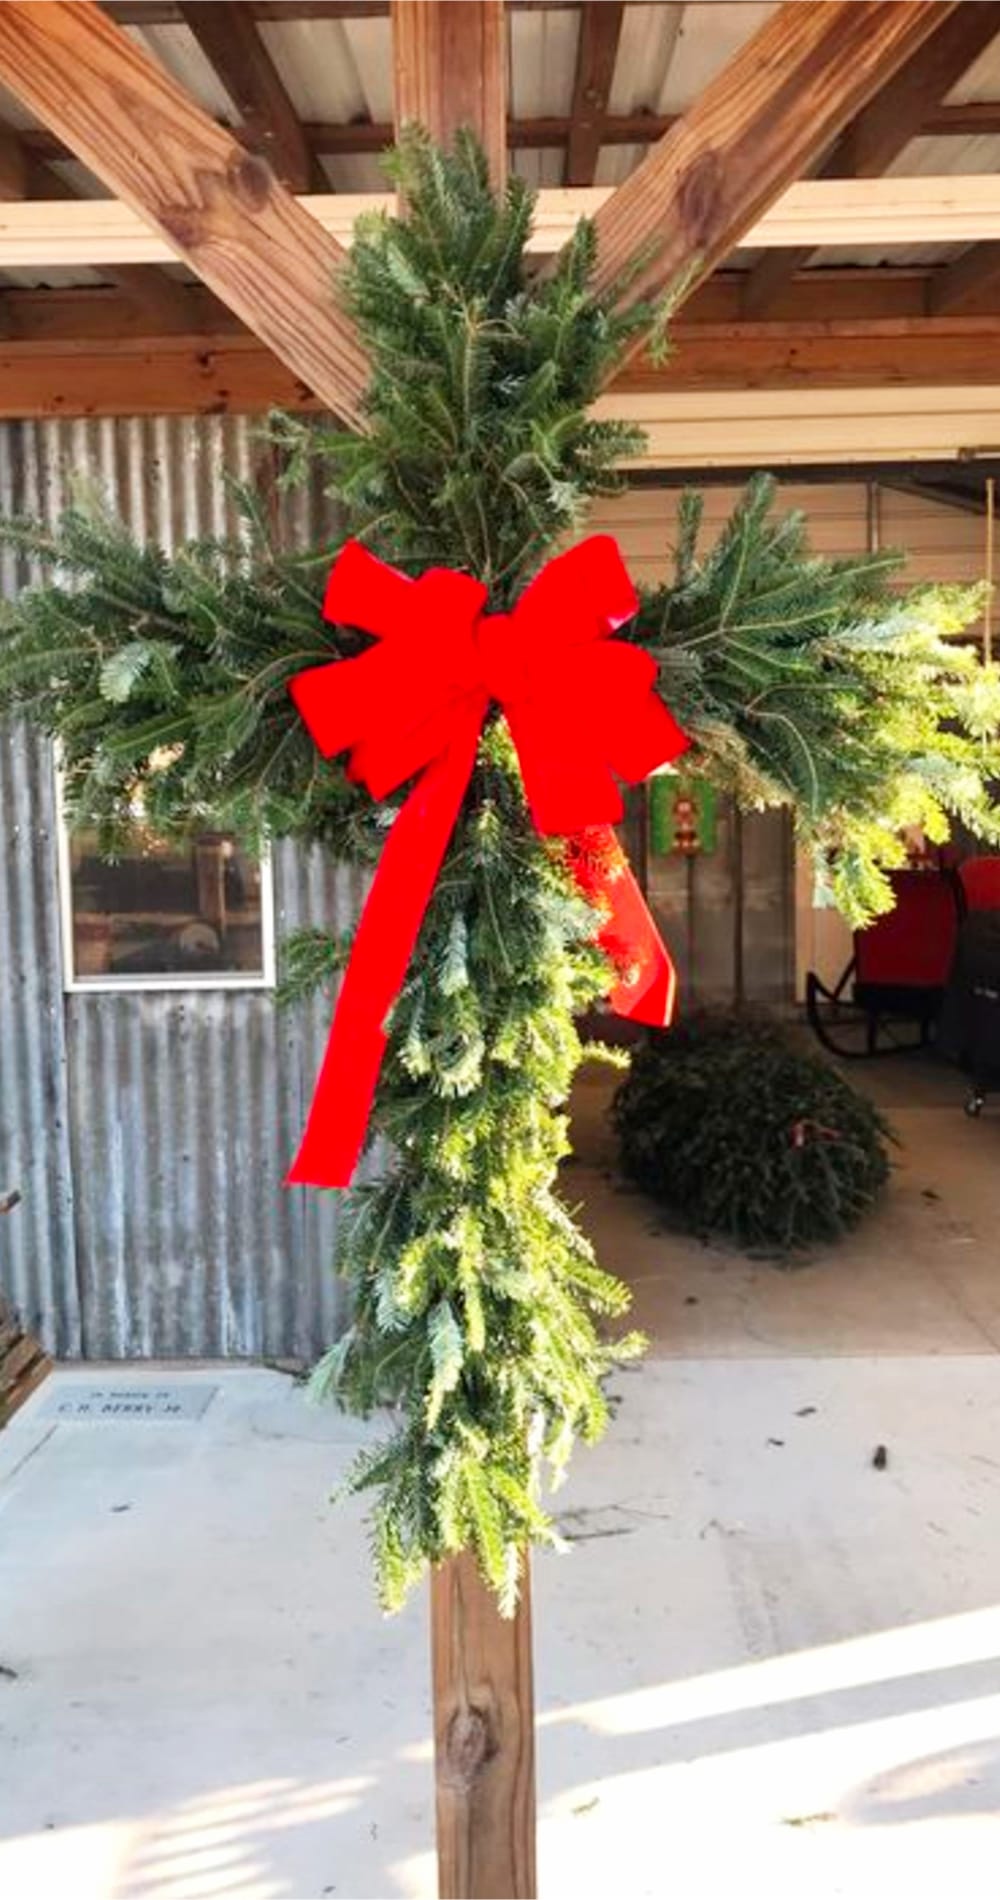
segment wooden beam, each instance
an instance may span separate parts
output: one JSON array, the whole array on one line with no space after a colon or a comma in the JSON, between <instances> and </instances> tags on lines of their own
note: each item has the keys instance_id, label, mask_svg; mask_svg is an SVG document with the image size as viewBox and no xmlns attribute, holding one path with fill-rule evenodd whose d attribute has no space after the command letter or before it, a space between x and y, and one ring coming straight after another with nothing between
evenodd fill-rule
<instances>
[{"instance_id":1,"label":"wooden beam","mask_svg":"<svg viewBox=\"0 0 1000 1900\"><path fill-rule=\"evenodd\" d=\"M13 131L0 127L0 201L15 201L27 197L29 184L29 157L20 138Z\"/></svg>"},{"instance_id":2,"label":"wooden beam","mask_svg":"<svg viewBox=\"0 0 1000 1900\"><path fill-rule=\"evenodd\" d=\"M377 153L393 143L393 126L387 121L360 120L341 124L327 121L303 121L303 130L312 149L319 154L336 156ZM570 136L572 120L564 114L522 119L507 119L507 144L509 150L565 148ZM676 116L637 111L631 114L606 117L602 123L601 144L611 145L652 143L664 134L676 120ZM997 126L1000 130L1000 110L996 109Z\"/></svg>"},{"instance_id":3,"label":"wooden beam","mask_svg":"<svg viewBox=\"0 0 1000 1900\"><path fill-rule=\"evenodd\" d=\"M179 296L141 331L136 322L136 306L111 284L59 288L5 288L2 302L8 321L8 335L17 341L32 344L58 343L65 347L87 349L93 343L108 345L145 339L151 348L155 340L182 335L194 347L211 336L247 334L239 319L201 284L175 284Z\"/></svg>"},{"instance_id":4,"label":"wooden beam","mask_svg":"<svg viewBox=\"0 0 1000 1900\"><path fill-rule=\"evenodd\" d=\"M580 11L577 54L563 182L568 186L590 185L594 182L603 136L603 130L618 52L624 13L623 0L586 0Z\"/></svg>"},{"instance_id":5,"label":"wooden beam","mask_svg":"<svg viewBox=\"0 0 1000 1900\"><path fill-rule=\"evenodd\" d=\"M395 134L391 122L362 119L341 123L329 121L303 120L302 131L311 151L319 156L335 156L377 154L391 146ZM956 137L1000 135L1000 100L945 104L928 114L918 131L921 136ZM603 145L648 145L658 142L672 127L680 116L641 111L605 117L600 138ZM550 116L507 120L508 150L557 150L565 148L570 135L571 122L568 116ZM26 148L48 159L72 158L69 148L48 128L26 128L21 135Z\"/></svg>"},{"instance_id":6,"label":"wooden beam","mask_svg":"<svg viewBox=\"0 0 1000 1900\"><path fill-rule=\"evenodd\" d=\"M138 321L149 330L190 326L192 319L186 288L159 268L136 263L109 270L108 276L124 297L128 314L125 330L134 329ZM3 127L0 138L9 148L12 162L8 175L9 190L0 190L0 199L10 202L31 198L59 202L78 198L74 187L28 147L20 131ZM4 292L2 333L9 334L10 326L7 320L7 298L10 293ZM19 182L21 190L12 189Z\"/></svg>"},{"instance_id":7,"label":"wooden beam","mask_svg":"<svg viewBox=\"0 0 1000 1900\"><path fill-rule=\"evenodd\" d=\"M296 411L315 411L321 408L311 390L255 338L245 333L216 336L156 336L47 345L0 341L0 418L242 414L262 416L275 407Z\"/></svg>"},{"instance_id":8,"label":"wooden beam","mask_svg":"<svg viewBox=\"0 0 1000 1900\"><path fill-rule=\"evenodd\" d=\"M921 135L947 137L994 136L1000 133L1000 100L973 100L971 101L945 103L929 114L921 128Z\"/></svg>"},{"instance_id":9,"label":"wooden beam","mask_svg":"<svg viewBox=\"0 0 1000 1900\"><path fill-rule=\"evenodd\" d=\"M0 68L7 88L62 136L83 161L222 297L328 407L358 425L368 365L354 326L337 304L331 287L343 250L274 179L264 161L247 154L232 134L219 127L90 0L6 0L0 8Z\"/></svg>"},{"instance_id":10,"label":"wooden beam","mask_svg":"<svg viewBox=\"0 0 1000 1900\"><path fill-rule=\"evenodd\" d=\"M823 325L835 321L866 325L876 321L924 319L927 314L927 288L933 274L922 266L881 266L869 269L854 265L810 270L790 284L765 321L770 328L781 322ZM742 318L742 287L744 272L728 270L717 272L698 286L675 320L674 330L688 323L738 321ZM1000 296L978 298L974 308L962 313L962 318L993 317L1000 308Z\"/></svg>"},{"instance_id":11,"label":"wooden beam","mask_svg":"<svg viewBox=\"0 0 1000 1900\"><path fill-rule=\"evenodd\" d=\"M616 390L724 390L838 388L875 388L991 385L997 381L1000 358L1000 316L962 320L885 319L861 323L829 321L766 323L729 322L705 323L679 321L672 330L673 355L661 369L645 358L635 358L610 386Z\"/></svg>"},{"instance_id":12,"label":"wooden beam","mask_svg":"<svg viewBox=\"0 0 1000 1900\"><path fill-rule=\"evenodd\" d=\"M884 478L881 484L905 495L911 495L957 511L982 517L989 510L985 492L972 489L964 490L951 486L944 480L928 480L917 474L895 474ZM992 468L985 468L980 477L985 491L985 474L994 472ZM975 466L977 474L982 466L978 463Z\"/></svg>"},{"instance_id":13,"label":"wooden beam","mask_svg":"<svg viewBox=\"0 0 1000 1900\"><path fill-rule=\"evenodd\" d=\"M250 0L250 9L255 20L262 21L370 19L389 16L391 0ZM142 26L177 23L180 17L180 6L176 0L105 0L105 10L121 24ZM508 4L520 11L574 10L582 0L507 0Z\"/></svg>"},{"instance_id":14,"label":"wooden beam","mask_svg":"<svg viewBox=\"0 0 1000 1900\"><path fill-rule=\"evenodd\" d=\"M789 246L851 245L856 247L967 242L1000 238L1000 173L858 180L807 180L791 186L741 237L750 246L780 250ZM177 234L160 234L143 215L118 199L71 199L54 202L0 202L0 268L152 263L172 261L178 247ZM534 224L526 246L531 255L546 257L563 247L582 216L604 218L623 187L547 188L539 193ZM395 207L390 193L308 195L290 202L316 231L337 239L337 253L351 241L358 216ZM216 243L229 242L229 227L236 213L227 211L221 227L213 207L195 227L196 240L206 246L205 281ZM260 163L244 156L242 166Z\"/></svg>"},{"instance_id":15,"label":"wooden beam","mask_svg":"<svg viewBox=\"0 0 1000 1900\"><path fill-rule=\"evenodd\" d=\"M659 393L607 392L595 406L595 415L639 424L645 432L645 447L633 468L742 469L817 464L855 469L864 463L935 462L996 458L1000 449L1000 384L952 387L861 387L852 394L839 386L775 390L675 391Z\"/></svg>"},{"instance_id":16,"label":"wooden beam","mask_svg":"<svg viewBox=\"0 0 1000 1900\"><path fill-rule=\"evenodd\" d=\"M386 18L390 11L390 0L248 0L249 10L257 22L276 22ZM146 26L181 23L181 0L103 0L104 10L120 24ZM586 0L506 0L510 10L526 12L574 11ZM982 0L965 0L969 4L980 4Z\"/></svg>"},{"instance_id":17,"label":"wooden beam","mask_svg":"<svg viewBox=\"0 0 1000 1900\"><path fill-rule=\"evenodd\" d=\"M652 432L652 449L641 459L661 463L682 458L689 467L700 459L683 434L691 409L663 411L664 398L730 403L734 429L746 397L795 399L803 416L825 396L834 401L833 417L853 417L854 436L845 425L838 460L878 458L891 452L865 429L865 398L893 394L908 430L922 424L915 402L932 393L946 397L964 414L960 430L936 440L933 418L909 453L930 458L970 451L1000 454L1000 391L984 365L1000 361L1000 331L995 324L986 332L941 346L928 339L908 343L822 339L750 340L681 338L673 364L660 372L641 361L629 366L610 387L598 413L626 416ZM323 413L314 395L253 338L233 336L137 340L135 345L79 344L62 352L0 339L0 419L230 414L261 417L274 407L298 413ZM769 441L762 425L753 449L733 451L737 466L756 454L765 466L784 451L779 433ZM804 425L795 450L801 460L829 459L823 442L808 443ZM716 448L725 441L725 408L711 408ZM733 366L733 351L745 348L747 373L741 378ZM788 411L764 408L754 413L781 418Z\"/></svg>"},{"instance_id":18,"label":"wooden beam","mask_svg":"<svg viewBox=\"0 0 1000 1900\"><path fill-rule=\"evenodd\" d=\"M411 121L421 124L441 146L450 147L457 129L467 125L475 131L486 152L493 181L502 186L507 168L506 115L507 54L503 0L416 0L392 0L395 123L398 128Z\"/></svg>"},{"instance_id":19,"label":"wooden beam","mask_svg":"<svg viewBox=\"0 0 1000 1900\"><path fill-rule=\"evenodd\" d=\"M258 0L252 0L251 11L254 18L260 20L334 19L384 17L389 12L389 0L271 0L271 4L260 4ZM104 9L118 24L141 27L181 23L181 6L178 0L104 0Z\"/></svg>"},{"instance_id":20,"label":"wooden beam","mask_svg":"<svg viewBox=\"0 0 1000 1900\"><path fill-rule=\"evenodd\" d=\"M191 0L180 7L181 16L223 84L240 116L239 136L244 144L268 160L277 178L295 193L323 190L327 181L307 140L290 97L259 32L249 6L241 0L229 0L222 6L215 0Z\"/></svg>"},{"instance_id":21,"label":"wooden beam","mask_svg":"<svg viewBox=\"0 0 1000 1900\"><path fill-rule=\"evenodd\" d=\"M976 0L976 4L960 4L908 61L896 73L845 130L831 155L829 176L869 178L883 175L911 139L916 137L938 106L1000 32L1000 5L993 0Z\"/></svg>"},{"instance_id":22,"label":"wooden beam","mask_svg":"<svg viewBox=\"0 0 1000 1900\"><path fill-rule=\"evenodd\" d=\"M1000 284L1000 241L995 239L978 243L934 275L929 284L927 306L931 314L959 313L969 308L985 296L995 294Z\"/></svg>"},{"instance_id":23,"label":"wooden beam","mask_svg":"<svg viewBox=\"0 0 1000 1900\"><path fill-rule=\"evenodd\" d=\"M109 324L122 309L116 294L92 290L54 294L65 299L64 318L88 301L106 305L104 328L91 317L92 335L60 335L50 318L37 335L26 334L19 312L45 309L44 293L9 292L4 305L11 335L0 343L0 417L232 414L262 415L274 407L312 413L322 408L310 389L245 330L168 333L117 333ZM1000 358L1000 306L992 316L968 318L805 319L761 324L730 321L679 321L673 332L674 353L661 367L640 356L621 370L610 390L630 395L760 390L955 388L992 387Z\"/></svg>"},{"instance_id":24,"label":"wooden beam","mask_svg":"<svg viewBox=\"0 0 1000 1900\"><path fill-rule=\"evenodd\" d=\"M924 327L930 273L923 269L879 267L873 270L846 267L835 270L815 270L792 283L764 324L741 324L741 272L717 272L697 289L673 328L676 336L707 332L710 325L738 325L754 336L778 334L789 326L810 335L850 329L852 334L881 334L884 323L913 327L915 319ZM3 303L13 340L30 344L57 343L86 352L91 343L109 344L121 339L140 340L133 309L111 287L87 285L62 289L11 287L4 292ZM201 284L177 285L183 295L164 321L146 332L150 348L160 339L181 336L194 351L213 338L245 334L239 319ZM982 322L990 327L1000 313L1000 293L990 299L980 298L972 310L940 321L948 333L975 333ZM930 335L942 327L931 319Z\"/></svg>"},{"instance_id":25,"label":"wooden beam","mask_svg":"<svg viewBox=\"0 0 1000 1900\"><path fill-rule=\"evenodd\" d=\"M0 269L115 264L159 264L177 255L177 232L156 226L144 212L118 198L91 198L45 203L0 205ZM288 199L313 233L329 235L336 258L352 239L355 219L373 211L391 211L396 199L387 192L328 192L316 198ZM578 220L610 197L608 187L574 192L555 190L542 194L529 249L548 256L566 242ZM218 220L214 204L205 208L205 244L210 242ZM5 0L0 9L0 60L6 3L16 7L22 0ZM240 169L257 167L261 162L241 153ZM228 223L236 221L236 209L224 215L224 232L228 246ZM202 217L193 229L199 236Z\"/></svg>"},{"instance_id":26,"label":"wooden beam","mask_svg":"<svg viewBox=\"0 0 1000 1900\"><path fill-rule=\"evenodd\" d=\"M820 175L825 178L849 177L872 178L883 175L959 80L1000 31L1000 4L979 2L958 6L893 76L845 130L824 163ZM748 279L744 306L747 316L762 316L788 281L809 262L813 250L806 246L761 260Z\"/></svg>"},{"instance_id":27,"label":"wooden beam","mask_svg":"<svg viewBox=\"0 0 1000 1900\"><path fill-rule=\"evenodd\" d=\"M609 295L625 282L624 302L683 296L739 243L770 204L824 151L841 130L953 9L935 0L785 0L706 89L674 128L653 149L597 215L598 259L595 288ZM630 276L636 257L649 257L643 268Z\"/></svg>"},{"instance_id":28,"label":"wooden beam","mask_svg":"<svg viewBox=\"0 0 1000 1900\"><path fill-rule=\"evenodd\" d=\"M534 1807L534 1734L530 1596L527 1576L517 1616L508 1620L501 1618L469 1552L434 1568L431 1578L432 1657L437 1794L439 1889L442 1900L486 1900L487 1895L520 1898L536 1894Z\"/></svg>"},{"instance_id":29,"label":"wooden beam","mask_svg":"<svg viewBox=\"0 0 1000 1900\"><path fill-rule=\"evenodd\" d=\"M23 1331L19 1322L4 1301L0 1298L0 1431L4 1428L36 1388L53 1370L53 1362L35 1337Z\"/></svg>"}]
</instances>

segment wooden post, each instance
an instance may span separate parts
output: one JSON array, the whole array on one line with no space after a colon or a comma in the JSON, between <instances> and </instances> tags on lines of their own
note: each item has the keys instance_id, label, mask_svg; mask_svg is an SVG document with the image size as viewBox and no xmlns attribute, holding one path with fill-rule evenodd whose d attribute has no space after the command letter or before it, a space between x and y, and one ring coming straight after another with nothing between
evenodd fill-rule
<instances>
[{"instance_id":1,"label":"wooden post","mask_svg":"<svg viewBox=\"0 0 1000 1900\"><path fill-rule=\"evenodd\" d=\"M431 1583L432 1639L439 1891L443 1900L531 1900L536 1893L535 1834L534 1716L531 1639L530 1576L526 1565L520 1606L514 1619L503 1619L471 1553L466 1553L435 1568Z\"/></svg>"},{"instance_id":2,"label":"wooden post","mask_svg":"<svg viewBox=\"0 0 1000 1900\"><path fill-rule=\"evenodd\" d=\"M468 1552L435 1568L431 1581L432 1650L439 1889L442 1900L531 1900L536 1893L535 1844L534 1719L531 1643L530 1573L526 1554L521 1601L514 1619L503 1619L473 1557ZM444 147L449 147L459 126L470 126L482 141L495 185L503 186L507 168L505 19L502 0L392 0L396 126L418 122Z\"/></svg>"},{"instance_id":3,"label":"wooden post","mask_svg":"<svg viewBox=\"0 0 1000 1900\"><path fill-rule=\"evenodd\" d=\"M422 125L442 146L449 147L458 128L468 125L476 132L487 154L493 181L500 187L505 181L507 152L506 96L507 59L503 0L392 0L392 17L396 128L413 121Z\"/></svg>"}]
</instances>

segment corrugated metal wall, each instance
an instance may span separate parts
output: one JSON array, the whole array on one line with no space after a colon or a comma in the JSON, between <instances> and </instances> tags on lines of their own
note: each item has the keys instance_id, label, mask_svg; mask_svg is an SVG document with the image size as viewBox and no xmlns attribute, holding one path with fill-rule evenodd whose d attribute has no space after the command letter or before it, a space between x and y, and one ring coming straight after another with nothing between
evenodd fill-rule
<instances>
[{"instance_id":1,"label":"corrugated metal wall","mask_svg":"<svg viewBox=\"0 0 1000 1900\"><path fill-rule=\"evenodd\" d=\"M79 1352L81 1337L69 1144L66 1035L60 954L54 832L54 790L49 747L25 730L0 731L0 1182L0 1191L18 1187L23 1203L0 1223L0 1291L10 1294L32 1328L60 1353Z\"/></svg>"},{"instance_id":2,"label":"corrugated metal wall","mask_svg":"<svg viewBox=\"0 0 1000 1900\"><path fill-rule=\"evenodd\" d=\"M341 1295L329 1269L336 1197L282 1187L322 1051L329 1009L323 1002L281 1014L267 992L229 991L63 994L55 863L52 759L48 746L21 732L7 732L0 749L0 1185L20 1186L24 1204L0 1228L0 1278L30 1322L58 1352L91 1357L314 1354L335 1335L341 1320ZM251 426L227 417L192 421L6 424L0 428L0 506L52 516L68 498L70 480L98 483L137 531L166 543L233 525L223 472L250 475L257 448ZM357 875L286 843L275 852L274 876L277 938L303 923L345 928L361 899ZM286 507L288 532L317 539L329 523L319 495L299 495ZM23 579L9 561L0 578L7 594Z\"/></svg>"}]
</instances>

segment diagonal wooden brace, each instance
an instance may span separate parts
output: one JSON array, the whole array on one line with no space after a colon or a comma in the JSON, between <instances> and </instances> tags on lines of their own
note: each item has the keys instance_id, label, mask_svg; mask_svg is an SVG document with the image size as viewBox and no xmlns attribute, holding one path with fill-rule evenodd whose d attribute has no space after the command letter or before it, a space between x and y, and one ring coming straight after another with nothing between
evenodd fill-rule
<instances>
[{"instance_id":1,"label":"diagonal wooden brace","mask_svg":"<svg viewBox=\"0 0 1000 1900\"><path fill-rule=\"evenodd\" d=\"M178 256L260 337L322 403L351 425L363 426L362 400L370 365L353 323L337 302L334 283L345 252L274 178L269 166L211 118L91 0L7 0L0 8L0 80L118 195L165 236Z\"/></svg>"},{"instance_id":2,"label":"diagonal wooden brace","mask_svg":"<svg viewBox=\"0 0 1000 1900\"><path fill-rule=\"evenodd\" d=\"M631 305L643 299L679 302L730 253L765 210L827 149L843 128L952 11L952 0L785 0L641 162L595 217L598 242L597 290L613 297L622 283L620 302ZM635 259L646 259L636 272Z\"/></svg>"}]
</instances>

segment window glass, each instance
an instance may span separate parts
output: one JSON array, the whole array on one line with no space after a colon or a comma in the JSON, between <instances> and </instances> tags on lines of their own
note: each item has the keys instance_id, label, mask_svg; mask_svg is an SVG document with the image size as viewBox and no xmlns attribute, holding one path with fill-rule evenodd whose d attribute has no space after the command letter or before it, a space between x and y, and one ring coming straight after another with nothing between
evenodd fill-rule
<instances>
[{"instance_id":1,"label":"window glass","mask_svg":"<svg viewBox=\"0 0 1000 1900\"><path fill-rule=\"evenodd\" d=\"M79 984L127 986L131 982L155 986L158 981L269 981L268 879L260 859L246 850L231 833L200 831L186 845L166 844L137 823L135 845L111 864L101 857L93 834L82 830L69 835L65 855L68 889L68 931L72 978Z\"/></svg>"}]
</instances>

